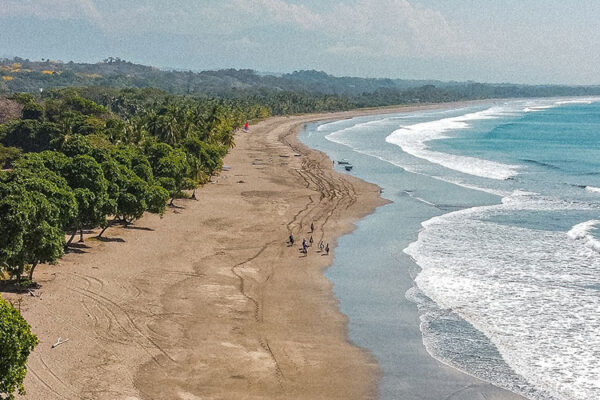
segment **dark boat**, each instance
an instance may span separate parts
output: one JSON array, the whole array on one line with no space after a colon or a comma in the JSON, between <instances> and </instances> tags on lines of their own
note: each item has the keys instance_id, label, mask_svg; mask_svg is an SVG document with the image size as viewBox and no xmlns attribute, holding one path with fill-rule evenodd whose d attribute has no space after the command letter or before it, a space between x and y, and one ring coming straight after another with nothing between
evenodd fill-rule
<instances>
[{"instance_id":1,"label":"dark boat","mask_svg":"<svg viewBox=\"0 0 600 400\"><path fill-rule=\"evenodd\" d=\"M345 159L341 159L343 160L339 160L338 163L340 165L347 165L351 163Z\"/></svg>"},{"instance_id":2,"label":"dark boat","mask_svg":"<svg viewBox=\"0 0 600 400\"><path fill-rule=\"evenodd\" d=\"M348 164L349 165L345 165L345 170L347 171L351 171L353 167L352 165Z\"/></svg>"}]
</instances>

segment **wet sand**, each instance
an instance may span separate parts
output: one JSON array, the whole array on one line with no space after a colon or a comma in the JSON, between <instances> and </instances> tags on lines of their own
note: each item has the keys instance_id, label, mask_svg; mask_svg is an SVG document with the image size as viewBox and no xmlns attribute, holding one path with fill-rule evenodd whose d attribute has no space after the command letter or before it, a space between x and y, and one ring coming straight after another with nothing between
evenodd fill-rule
<instances>
[{"instance_id":1,"label":"wet sand","mask_svg":"<svg viewBox=\"0 0 600 400\"><path fill-rule=\"evenodd\" d=\"M347 341L347 321L323 272L334 256L335 239L353 229L353 223L384 203L376 186L332 170L331 161L323 154L299 144L295 133L308 121L342 118L376 111L366 110L345 113L272 118L252 126L250 131L237 134L236 146L224 160L229 169L195 193L199 201L181 200L163 216L147 215L129 228L109 228L103 241L92 239L93 233L86 235L86 242L54 266L41 265L36 271L36 279L42 286L36 297L21 296L21 310L41 341L29 360L25 399L375 399L380 370L373 356ZM482 382L469 378L477 393L471 398L512 399L510 395L487 384L489 391L478 391L476 386ZM302 238L310 239L310 222L315 224L314 243L306 256L298 251ZM316 244L323 239L333 249L328 256L318 251ZM285 243L291 232L297 240L293 247ZM69 341L52 349L58 337ZM17 299L14 294L2 293L5 298Z\"/></svg>"}]
</instances>

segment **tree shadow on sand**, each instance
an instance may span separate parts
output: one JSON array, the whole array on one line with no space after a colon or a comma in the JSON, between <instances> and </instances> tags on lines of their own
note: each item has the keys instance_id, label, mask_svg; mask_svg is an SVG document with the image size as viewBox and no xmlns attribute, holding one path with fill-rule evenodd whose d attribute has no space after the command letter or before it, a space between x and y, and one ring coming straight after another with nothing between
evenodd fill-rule
<instances>
[{"instance_id":1,"label":"tree shadow on sand","mask_svg":"<svg viewBox=\"0 0 600 400\"><path fill-rule=\"evenodd\" d=\"M125 241L124 239L117 237L112 238L104 237L97 237L94 239L103 242L115 242L124 243Z\"/></svg>"},{"instance_id":2,"label":"tree shadow on sand","mask_svg":"<svg viewBox=\"0 0 600 400\"><path fill-rule=\"evenodd\" d=\"M78 254L87 254L88 252L84 250L77 248L67 247L69 248L65 249L65 254L71 254L69 253Z\"/></svg>"},{"instance_id":3,"label":"tree shadow on sand","mask_svg":"<svg viewBox=\"0 0 600 400\"><path fill-rule=\"evenodd\" d=\"M17 294L34 293L33 291L41 288L42 286L36 282L32 282L29 286L25 287L18 284L16 280L11 279L7 280L0 281L0 292Z\"/></svg>"},{"instance_id":4,"label":"tree shadow on sand","mask_svg":"<svg viewBox=\"0 0 600 400\"><path fill-rule=\"evenodd\" d=\"M127 225L129 226L125 226L124 229L139 230L150 231L154 231L154 229L146 227L137 226L131 225Z\"/></svg>"}]
</instances>

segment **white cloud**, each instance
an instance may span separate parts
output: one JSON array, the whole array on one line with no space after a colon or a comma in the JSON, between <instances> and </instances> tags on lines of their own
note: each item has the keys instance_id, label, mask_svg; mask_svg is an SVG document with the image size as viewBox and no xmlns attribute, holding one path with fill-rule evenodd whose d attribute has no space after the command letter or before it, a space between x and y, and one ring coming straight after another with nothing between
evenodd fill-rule
<instances>
[{"instance_id":1,"label":"white cloud","mask_svg":"<svg viewBox=\"0 0 600 400\"><path fill-rule=\"evenodd\" d=\"M406 0L360 0L356 3L340 5L334 10L327 25L330 33L341 32L346 38L371 49L375 53L388 56L441 57L469 51L467 43L441 13L422 7L413 5Z\"/></svg>"},{"instance_id":2,"label":"white cloud","mask_svg":"<svg viewBox=\"0 0 600 400\"><path fill-rule=\"evenodd\" d=\"M173 0L166 2L159 0L104 0L96 5L95 0L0 0L0 16L33 16L43 19L81 19L88 20L108 33L115 35L140 34L148 32L191 36L201 38L209 36L224 37L232 44L237 40L242 48L252 47L251 41L259 41L254 35L262 30L288 32L304 31L322 39L322 43L315 44L314 53L348 55L360 55L366 57L398 57L403 56L423 58L457 56L470 53L472 49L458 31L441 13L412 3L408 0L351 0L313 9L305 5L293 3L289 0L235 0L221 1ZM275 34L270 44L282 45ZM292 42L283 45L293 47L298 43ZM298 36L299 42L306 39Z\"/></svg>"},{"instance_id":3,"label":"white cloud","mask_svg":"<svg viewBox=\"0 0 600 400\"><path fill-rule=\"evenodd\" d=\"M292 4L282 0L234 0L236 10L250 16L246 22L254 25L279 24L325 35L336 44L327 48L327 52L344 53L364 53L366 48L374 56L440 57L470 53L472 49L468 43L440 12L412 4L407 0L357 0L351 3L339 3L320 13L315 12L305 6Z\"/></svg>"}]
</instances>

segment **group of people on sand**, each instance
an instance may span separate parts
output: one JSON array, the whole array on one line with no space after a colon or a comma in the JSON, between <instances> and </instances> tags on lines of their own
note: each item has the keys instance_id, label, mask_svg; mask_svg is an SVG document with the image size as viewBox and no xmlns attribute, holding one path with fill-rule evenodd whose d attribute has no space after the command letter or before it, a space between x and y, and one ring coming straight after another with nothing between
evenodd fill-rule
<instances>
[{"instance_id":1,"label":"group of people on sand","mask_svg":"<svg viewBox=\"0 0 600 400\"><path fill-rule=\"evenodd\" d=\"M304 237L302 241L302 247L298 250L304 254L308 254L308 248L312 246L314 242L312 234L314 231L314 224L311 221L310 230L311 235L308 241ZM318 252L322 252L325 251L325 255L329 255L329 244L321 240L318 245L319 249ZM295 241L293 234L290 234L288 242L290 247L294 245Z\"/></svg>"}]
</instances>

